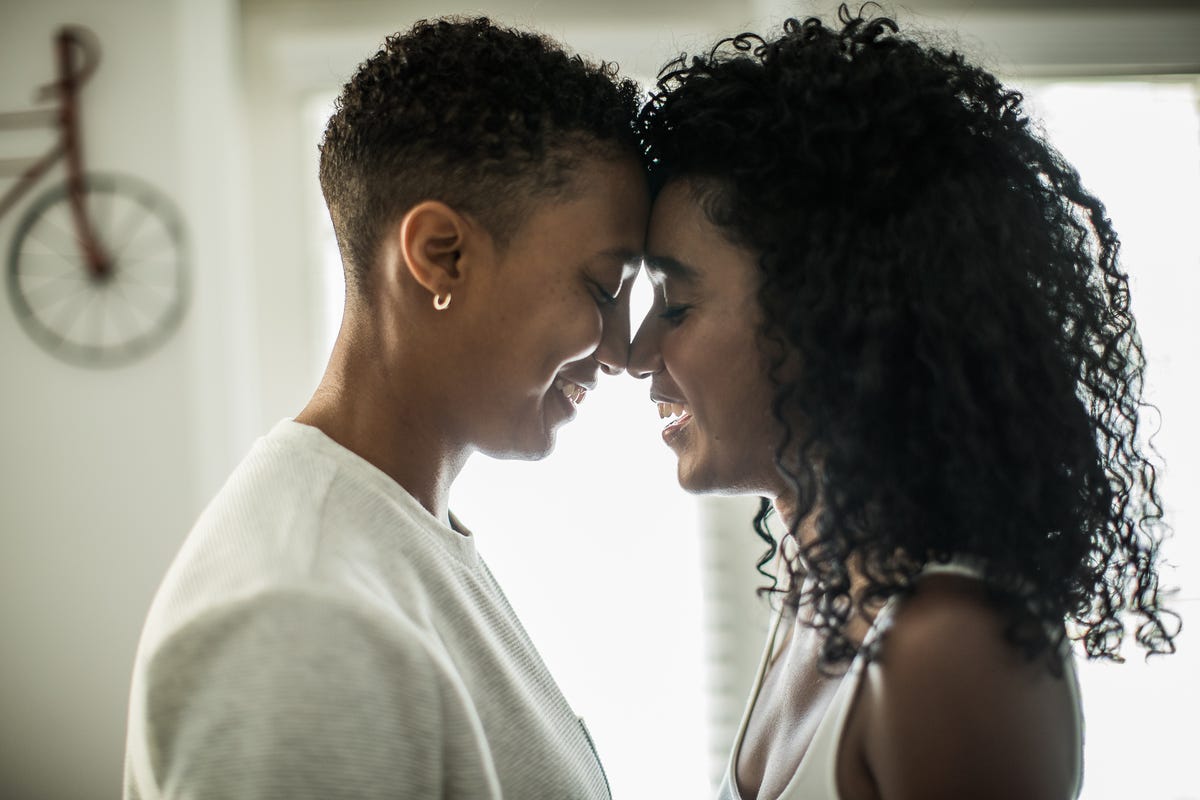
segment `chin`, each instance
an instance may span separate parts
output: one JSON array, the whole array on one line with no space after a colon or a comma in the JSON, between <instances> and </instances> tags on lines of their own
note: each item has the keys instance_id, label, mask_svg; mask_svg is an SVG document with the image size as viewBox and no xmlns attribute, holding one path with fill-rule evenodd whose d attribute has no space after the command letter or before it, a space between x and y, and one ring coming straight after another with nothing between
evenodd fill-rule
<instances>
[{"instance_id":1,"label":"chin","mask_svg":"<svg viewBox=\"0 0 1200 800\"><path fill-rule=\"evenodd\" d=\"M685 491L692 494L722 494L726 493L716 480L700 466L685 457L681 457L678 462L677 471L677 480L681 488Z\"/></svg>"},{"instance_id":2,"label":"chin","mask_svg":"<svg viewBox=\"0 0 1200 800\"><path fill-rule=\"evenodd\" d=\"M541 436L531 436L524 440L503 442L489 447L480 447L479 451L490 457L503 460L538 461L543 460L553 452L556 442L556 436L554 430L544 432Z\"/></svg>"},{"instance_id":3,"label":"chin","mask_svg":"<svg viewBox=\"0 0 1200 800\"><path fill-rule=\"evenodd\" d=\"M532 461L539 461L544 459L550 455L554 449L555 444L552 440L547 446L536 449L530 449L511 457L517 460Z\"/></svg>"},{"instance_id":4,"label":"chin","mask_svg":"<svg viewBox=\"0 0 1200 800\"><path fill-rule=\"evenodd\" d=\"M685 456L679 459L677 470L677 480L681 488L690 494L705 495L739 496L750 495L764 495L764 490L759 488L748 472L740 474L724 474L710 464L699 463Z\"/></svg>"}]
</instances>

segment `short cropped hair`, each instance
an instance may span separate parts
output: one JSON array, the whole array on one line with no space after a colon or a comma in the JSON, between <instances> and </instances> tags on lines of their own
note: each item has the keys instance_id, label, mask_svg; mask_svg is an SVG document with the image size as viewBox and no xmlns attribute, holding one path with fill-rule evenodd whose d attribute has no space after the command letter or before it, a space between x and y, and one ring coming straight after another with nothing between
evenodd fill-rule
<instances>
[{"instance_id":1,"label":"short cropped hair","mask_svg":"<svg viewBox=\"0 0 1200 800\"><path fill-rule=\"evenodd\" d=\"M539 34L501 27L482 17L421 20L408 31L389 36L378 52L362 64L342 90L320 146L320 183L332 218L350 289L358 289L370 270L385 229L421 200L439 200L477 219L502 246L535 201L557 195L569 187L570 171L584 155L637 157L640 149L633 125L640 99L636 83L618 78L615 64L588 62Z\"/></svg>"}]
</instances>

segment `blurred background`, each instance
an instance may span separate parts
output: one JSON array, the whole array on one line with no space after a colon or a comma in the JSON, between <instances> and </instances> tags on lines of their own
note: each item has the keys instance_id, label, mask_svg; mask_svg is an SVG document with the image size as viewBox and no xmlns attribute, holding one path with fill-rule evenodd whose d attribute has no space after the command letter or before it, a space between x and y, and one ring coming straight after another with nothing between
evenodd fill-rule
<instances>
[{"instance_id":1,"label":"blurred background","mask_svg":"<svg viewBox=\"0 0 1200 800\"><path fill-rule=\"evenodd\" d=\"M762 0L608 0L601 2L496 2L475 6L396 0L0 0L0 113L40 108L34 92L56 76L52 36L63 23L84 24L98 35L104 58L80 97L86 167L135 176L170 197L184 219L190 280L183 324L157 350L123 367L99 369L64 364L25 334L9 301L0 302L0 459L0 799L90 800L120 796L127 688L138 634L156 586L193 520L256 437L303 406L324 365L341 312L341 275L316 181L316 145L336 92L386 35L426 16L473 11L554 35L579 52L620 63L624 72L648 83L667 58L733 32L774 26L787 15L832 14L835 4ZM623 377L601 383L546 463L472 462L455 488L452 505L469 526L572 704L591 727L617 798L704 797L720 773L760 652L768 609L754 595L759 544L749 527L754 501L690 498L679 491L646 386ZM1150 365L1148 395L1162 414L1147 418L1166 464L1161 484L1176 537L1168 544L1165 583L1179 588L1175 606L1189 622L1200 618L1200 437L1194 412L1200 337L1194 306L1200 290L1200 9L1194 0L928 0L883 5L903 26L927 28L1023 89L1050 136L1107 205L1119 233ZM1194 729L1200 714L1200 656L1189 624L1173 658L1081 667L1087 722L1085 798L1200 799ZM6 273L22 222L65 174L60 163L0 219L0 252ZM54 131L0 126L0 161L39 155L55 145Z\"/></svg>"}]
</instances>

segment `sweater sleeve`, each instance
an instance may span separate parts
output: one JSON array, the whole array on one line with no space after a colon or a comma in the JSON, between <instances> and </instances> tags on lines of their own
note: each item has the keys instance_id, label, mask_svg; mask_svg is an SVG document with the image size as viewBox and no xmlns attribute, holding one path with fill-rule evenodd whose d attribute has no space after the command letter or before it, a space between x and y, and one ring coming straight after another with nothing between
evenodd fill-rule
<instances>
[{"instance_id":1,"label":"sweater sleeve","mask_svg":"<svg viewBox=\"0 0 1200 800\"><path fill-rule=\"evenodd\" d=\"M156 793L140 786L143 795L198 800L221 798L361 798L440 797L443 793L446 702L456 694L448 688L446 671L431 654L426 637L410 622L376 615L343 601L299 592L273 592L209 613L173 633L152 656L146 671L144 712L141 721Z\"/></svg>"}]
</instances>

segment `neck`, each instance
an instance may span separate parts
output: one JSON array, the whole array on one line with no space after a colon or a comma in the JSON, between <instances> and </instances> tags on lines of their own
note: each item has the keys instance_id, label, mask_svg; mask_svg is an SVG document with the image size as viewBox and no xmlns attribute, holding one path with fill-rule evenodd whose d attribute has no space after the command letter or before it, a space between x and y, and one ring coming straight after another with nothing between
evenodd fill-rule
<instances>
[{"instance_id":1,"label":"neck","mask_svg":"<svg viewBox=\"0 0 1200 800\"><path fill-rule=\"evenodd\" d=\"M780 494L770 498L773 506L781 521L787 530L791 530L796 521L797 507L797 499L793 494L789 493L787 494Z\"/></svg>"},{"instance_id":2,"label":"neck","mask_svg":"<svg viewBox=\"0 0 1200 800\"><path fill-rule=\"evenodd\" d=\"M845 564L850 583L850 594L854 601L854 611L846 624L846 633L853 642L861 644L879 610L878 608L866 608L860 603L868 582L857 555L853 555ZM801 519L797 519L798 502L794 495L779 495L773 499L773 505L788 531L792 530L795 523L795 542L802 548L817 541L819 535L816 521L820 511L820 506L816 505ZM805 610L801 610L801 616L805 615Z\"/></svg>"},{"instance_id":3,"label":"neck","mask_svg":"<svg viewBox=\"0 0 1200 800\"><path fill-rule=\"evenodd\" d=\"M452 440L435 393L421 390L432 382L423 378L420 361L406 358L404 352L387 352L374 337L355 337L344 324L325 373L311 400L294 420L311 425L390 476L435 517L448 524L448 492L471 452L469 448Z\"/></svg>"}]
</instances>

